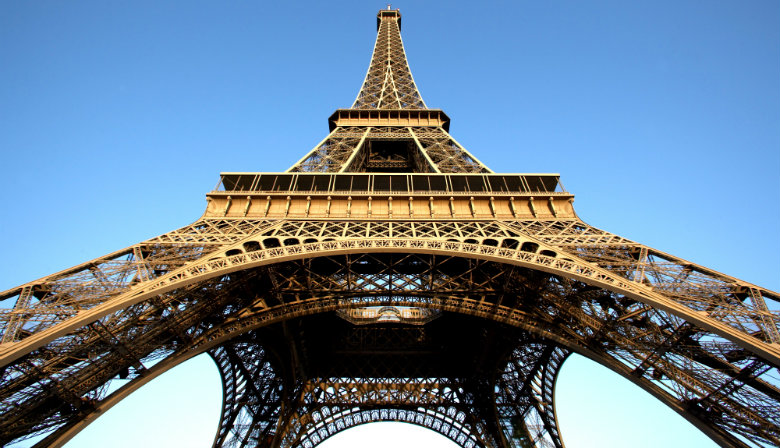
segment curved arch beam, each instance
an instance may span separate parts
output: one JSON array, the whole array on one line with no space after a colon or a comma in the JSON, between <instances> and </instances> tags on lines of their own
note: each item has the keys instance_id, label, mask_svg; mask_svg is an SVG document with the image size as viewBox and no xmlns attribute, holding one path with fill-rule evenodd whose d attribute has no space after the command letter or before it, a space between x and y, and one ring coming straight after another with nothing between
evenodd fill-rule
<instances>
[{"instance_id":1,"label":"curved arch beam","mask_svg":"<svg viewBox=\"0 0 780 448\"><path fill-rule=\"evenodd\" d=\"M85 428L118 403L151 381L180 364L206 351L206 350L179 353L162 360L150 368L146 370L144 375L136 378L109 395L95 406L94 410L85 415L84 418L73 424L56 431L37 445L53 448L60 448Z\"/></svg>"},{"instance_id":2,"label":"curved arch beam","mask_svg":"<svg viewBox=\"0 0 780 448\"><path fill-rule=\"evenodd\" d=\"M383 422L401 422L415 425L435 432L445 437L464 448L474 448L486 446L479 443L475 437L467 430L465 422L459 422L457 426L446 420L444 415L424 413L411 409L375 408L355 411L348 409L336 419L330 421L322 422L321 426L302 437L300 446L304 448L314 447L331 437L346 430L368 423Z\"/></svg>"},{"instance_id":3,"label":"curved arch beam","mask_svg":"<svg viewBox=\"0 0 780 448\"><path fill-rule=\"evenodd\" d=\"M558 348L554 351L549 362L544 368L542 375L542 389L543 405L547 411L544 415L552 418L552 420L547 422L549 432L557 448L565 448L560 431L555 403L555 391L560 371L563 364L572 352Z\"/></svg>"},{"instance_id":4,"label":"curved arch beam","mask_svg":"<svg viewBox=\"0 0 780 448\"><path fill-rule=\"evenodd\" d=\"M246 425L250 429L258 427L265 433L274 428L274 422L279 418L275 411L280 407L281 397L278 379L273 371L267 368L267 355L262 347L249 343L244 350L232 344L225 344L208 351L218 367L222 381L223 399L221 416L213 447L232 446L240 439L245 443L248 433L240 429ZM252 424L248 426L242 418L242 404L248 397L264 404L253 409ZM248 363L243 361L246 355L250 358Z\"/></svg>"},{"instance_id":5,"label":"curved arch beam","mask_svg":"<svg viewBox=\"0 0 780 448\"><path fill-rule=\"evenodd\" d=\"M557 415L555 407L555 387L560 370L562 365L571 353L571 351L558 347L554 347L545 361L534 374L534 382L538 388L537 393L531 406L541 420L547 436L552 441L556 448L565 448L558 425Z\"/></svg>"},{"instance_id":6,"label":"curved arch beam","mask_svg":"<svg viewBox=\"0 0 780 448\"><path fill-rule=\"evenodd\" d=\"M242 327L239 333L231 333L229 337L221 338L211 338L206 334L196 340L193 345L171 355L148 369L144 374L117 390L97 404L94 409L81 420L58 430L45 440L45 446L60 447L100 416L122 400L149 382L176 366L194 357L217 347L229 339L256 327ZM679 401L646 378L633 375L631 369L617 360L578 345L566 338L555 338L555 341L566 349L586 357L606 367L630 381L659 400L684 418L721 446L748 447L730 435L706 424L690 413ZM536 328L525 328L542 337L551 336ZM316 309L303 314L315 314L332 310ZM458 307L453 307L450 311L463 313ZM491 319L492 315L486 314L479 317ZM273 321L264 321L264 324L269 324ZM503 318L496 321L504 322Z\"/></svg>"},{"instance_id":7,"label":"curved arch beam","mask_svg":"<svg viewBox=\"0 0 780 448\"><path fill-rule=\"evenodd\" d=\"M327 241L275 248L205 260L199 260L157 279L143 283L88 311L83 311L59 324L14 343L5 344L0 355L0 365L5 365L34 350L89 323L134 304L175 289L219 276L246 269L300 259L356 253L416 253L473 258L525 267L575 279L625 296L672 314L735 343L739 346L762 357L775 365L780 367L780 344L769 344L709 316L705 312L692 309L654 291L649 287L623 278L606 270L580 260L563 259L520 250L460 242L429 239L390 239L374 238L361 240Z\"/></svg>"}]
</instances>

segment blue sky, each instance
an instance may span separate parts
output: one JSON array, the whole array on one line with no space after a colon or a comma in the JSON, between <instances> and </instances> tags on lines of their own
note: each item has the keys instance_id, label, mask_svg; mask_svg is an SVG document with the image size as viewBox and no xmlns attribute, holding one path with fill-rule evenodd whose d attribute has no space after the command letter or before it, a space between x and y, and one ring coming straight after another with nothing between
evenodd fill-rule
<instances>
[{"instance_id":1,"label":"blue sky","mask_svg":"<svg viewBox=\"0 0 780 448\"><path fill-rule=\"evenodd\" d=\"M428 107L442 108L452 118L451 135L497 172L556 172L576 198L575 207L585 222L775 291L780 288L780 4L775 1L622 1L490 2L482 4L454 0L396 3L403 16L403 37L413 74ZM284 171L326 135L329 113L352 103L366 72L375 36L375 13L386 4L366 2L166 2L0 2L0 149L2 156L0 289L6 289L185 225L199 218L220 171ZM585 361L574 360L563 369L558 395L563 436L568 448L624 446L640 432L645 446L705 446L695 428L671 429L679 417L654 407L641 392L619 389L620 382ZM205 401L215 383L203 362L172 382L194 381ZM203 421L186 428L213 428L218 410L205 403ZM623 401L602 404L604 393L589 398L583 393L606 388ZM178 445L146 437L145 446L196 446ZM174 411L166 411L167 432L172 432ZM627 415L631 421L612 426L606 422ZM85 438L71 446L102 446ZM173 396L159 399L166 405L184 400ZM122 439L132 444L126 422ZM85 431L100 431L100 421ZM673 436L659 443L652 436Z\"/></svg>"}]
</instances>

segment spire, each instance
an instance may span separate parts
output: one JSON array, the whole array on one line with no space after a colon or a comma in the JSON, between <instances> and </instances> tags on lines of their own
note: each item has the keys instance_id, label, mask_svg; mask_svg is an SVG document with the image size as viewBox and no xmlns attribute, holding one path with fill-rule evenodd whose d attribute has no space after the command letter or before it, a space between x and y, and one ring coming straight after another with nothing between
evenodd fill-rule
<instances>
[{"instance_id":1,"label":"spire","mask_svg":"<svg viewBox=\"0 0 780 448\"><path fill-rule=\"evenodd\" d=\"M335 111L329 119L330 134L287 171L289 172L311 172L350 173L363 172L407 174L418 173L488 173L492 172L449 135L449 117L441 110L427 108L416 87L407 62L400 34L401 16L398 10L379 10L377 17L378 34L370 66L362 87L352 107Z\"/></svg>"},{"instance_id":2,"label":"spire","mask_svg":"<svg viewBox=\"0 0 780 448\"><path fill-rule=\"evenodd\" d=\"M354 109L423 109L427 108L414 82L406 57L400 33L401 17L399 10L380 10L377 16L377 37L369 69L362 87L352 107Z\"/></svg>"}]
</instances>

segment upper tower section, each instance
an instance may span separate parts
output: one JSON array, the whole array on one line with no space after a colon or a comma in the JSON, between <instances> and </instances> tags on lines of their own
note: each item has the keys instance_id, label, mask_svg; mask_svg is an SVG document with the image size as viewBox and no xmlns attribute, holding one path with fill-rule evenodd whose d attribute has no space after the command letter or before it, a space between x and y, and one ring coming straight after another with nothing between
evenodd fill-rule
<instances>
[{"instance_id":1,"label":"upper tower section","mask_svg":"<svg viewBox=\"0 0 780 448\"><path fill-rule=\"evenodd\" d=\"M369 69L359 94L351 108L336 110L329 119L330 134L311 151L290 168L287 172L352 173L440 173L483 174L492 172L449 135L449 118L440 110L427 108L418 91L411 74L400 35L400 12L388 9L378 12L378 33Z\"/></svg>"},{"instance_id":2,"label":"upper tower section","mask_svg":"<svg viewBox=\"0 0 780 448\"><path fill-rule=\"evenodd\" d=\"M379 10L377 17L377 37L369 69L361 89L351 108L356 109L423 109L427 108L414 82L406 57L400 33L401 23L401 15L399 10Z\"/></svg>"}]
</instances>

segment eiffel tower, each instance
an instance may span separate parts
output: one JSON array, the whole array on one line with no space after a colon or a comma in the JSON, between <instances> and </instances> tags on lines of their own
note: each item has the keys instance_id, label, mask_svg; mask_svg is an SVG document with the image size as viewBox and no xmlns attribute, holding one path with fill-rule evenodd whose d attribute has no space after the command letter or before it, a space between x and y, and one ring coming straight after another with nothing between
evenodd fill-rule
<instances>
[{"instance_id":1,"label":"eiffel tower","mask_svg":"<svg viewBox=\"0 0 780 448\"><path fill-rule=\"evenodd\" d=\"M403 421L426 427L465 447L563 447L555 416L553 391L558 372L569 353L579 353L619 373L662 401L724 447L780 446L780 391L775 377L780 360L779 316L765 304L780 301L778 294L593 227L579 219L556 174L495 174L449 135L449 116L426 106L412 78L401 41L401 14L388 8L377 15L377 38L368 73L352 108L336 110L329 118L330 134L284 173L223 173L202 218L188 226L4 292L0 354L0 445L47 432L39 446L60 446L100 414L160 374L200 353L209 353L219 367L225 398L214 447L312 446L349 427L372 421Z\"/></svg>"}]
</instances>

